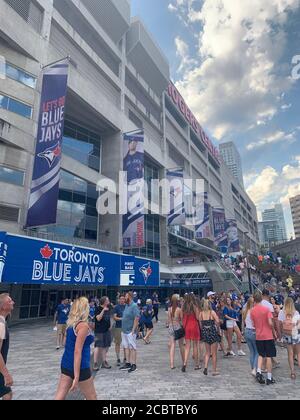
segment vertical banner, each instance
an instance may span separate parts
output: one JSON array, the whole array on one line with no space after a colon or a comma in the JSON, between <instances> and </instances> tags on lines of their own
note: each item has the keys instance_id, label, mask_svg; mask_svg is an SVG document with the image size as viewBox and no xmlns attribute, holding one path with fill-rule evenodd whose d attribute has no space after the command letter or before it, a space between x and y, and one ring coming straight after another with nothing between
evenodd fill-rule
<instances>
[{"instance_id":1,"label":"vertical banner","mask_svg":"<svg viewBox=\"0 0 300 420\"><path fill-rule=\"evenodd\" d=\"M210 206L208 200L208 193L204 191L203 195L203 199L198 202L197 205L197 211L196 209L197 214L201 214L203 215L201 223L196 225L195 228L195 238L198 239L202 239L209 238L211 237L210 220ZM204 207L204 213L203 210L203 205ZM201 208L198 207L200 206Z\"/></svg>"},{"instance_id":2,"label":"vertical banner","mask_svg":"<svg viewBox=\"0 0 300 420\"><path fill-rule=\"evenodd\" d=\"M2 280L7 254L6 233L7 232L0 232L0 282L1 284Z\"/></svg>"},{"instance_id":3,"label":"vertical banner","mask_svg":"<svg viewBox=\"0 0 300 420\"><path fill-rule=\"evenodd\" d=\"M145 244L145 227L144 204L144 131L139 131L137 132L124 134L123 143L123 169L127 176L127 212L123 217L123 248L142 248Z\"/></svg>"},{"instance_id":4,"label":"vertical banner","mask_svg":"<svg viewBox=\"0 0 300 420\"><path fill-rule=\"evenodd\" d=\"M213 208L212 214L213 216L213 223L214 239L215 245L219 248L221 248L227 252L228 241L227 240L226 225L226 221L225 212L224 208Z\"/></svg>"},{"instance_id":5,"label":"vertical banner","mask_svg":"<svg viewBox=\"0 0 300 420\"><path fill-rule=\"evenodd\" d=\"M237 221L233 219L231 219L226 221L226 232L228 244L228 253L236 253L240 252L240 243L238 234Z\"/></svg>"},{"instance_id":6,"label":"vertical banner","mask_svg":"<svg viewBox=\"0 0 300 420\"><path fill-rule=\"evenodd\" d=\"M62 144L64 125L65 102L66 98L68 74L68 59L49 66L43 70L42 88L40 109L38 121L38 126L34 164L29 203L26 227L34 227L56 223L58 194L59 188Z\"/></svg>"},{"instance_id":7,"label":"vertical banner","mask_svg":"<svg viewBox=\"0 0 300 420\"><path fill-rule=\"evenodd\" d=\"M182 167L177 169L167 171L167 179L169 183L170 188L169 192L170 196L170 212L168 216L168 226L180 226L185 224L185 217L184 194L184 171Z\"/></svg>"}]
</instances>

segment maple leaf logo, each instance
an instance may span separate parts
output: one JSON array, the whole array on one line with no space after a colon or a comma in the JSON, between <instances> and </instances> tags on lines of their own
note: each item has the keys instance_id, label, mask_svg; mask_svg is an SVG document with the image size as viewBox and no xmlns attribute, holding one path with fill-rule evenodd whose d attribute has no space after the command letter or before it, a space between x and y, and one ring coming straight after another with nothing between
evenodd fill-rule
<instances>
[{"instance_id":1,"label":"maple leaf logo","mask_svg":"<svg viewBox=\"0 0 300 420\"><path fill-rule=\"evenodd\" d=\"M46 259L50 259L52 257L53 253L52 249L50 248L48 244L45 247L40 250L40 252L43 258Z\"/></svg>"}]
</instances>

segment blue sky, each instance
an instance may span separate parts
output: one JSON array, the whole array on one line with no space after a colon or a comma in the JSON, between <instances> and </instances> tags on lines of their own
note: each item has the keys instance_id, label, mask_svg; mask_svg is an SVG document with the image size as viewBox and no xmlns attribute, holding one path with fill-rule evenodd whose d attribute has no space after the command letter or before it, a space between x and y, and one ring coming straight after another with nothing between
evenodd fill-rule
<instances>
[{"instance_id":1,"label":"blue sky","mask_svg":"<svg viewBox=\"0 0 300 420\"><path fill-rule=\"evenodd\" d=\"M300 0L244 0L240 2L233 0L132 0L132 15L139 15L162 49L170 62L171 77L198 118L215 143L232 140L236 143L242 158L246 189L258 208L258 212L280 202L284 205L288 236L293 230L288 197L300 194L300 120L299 114L300 104L300 80L291 79L293 57L300 54Z\"/></svg>"}]
</instances>

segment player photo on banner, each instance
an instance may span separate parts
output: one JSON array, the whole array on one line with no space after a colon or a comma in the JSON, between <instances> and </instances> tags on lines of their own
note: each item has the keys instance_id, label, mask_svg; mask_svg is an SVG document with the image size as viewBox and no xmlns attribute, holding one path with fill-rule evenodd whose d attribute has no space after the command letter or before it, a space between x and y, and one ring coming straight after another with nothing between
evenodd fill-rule
<instances>
[{"instance_id":1,"label":"player photo on banner","mask_svg":"<svg viewBox=\"0 0 300 420\"><path fill-rule=\"evenodd\" d=\"M183 168L176 169L167 171L167 179L170 184L170 212L168 216L168 226L180 226L185 224L185 219L184 196L184 179Z\"/></svg>"},{"instance_id":2,"label":"player photo on banner","mask_svg":"<svg viewBox=\"0 0 300 420\"><path fill-rule=\"evenodd\" d=\"M231 219L226 221L226 230L228 245L228 253L235 253L240 252L240 243L238 233L237 223L235 219Z\"/></svg>"},{"instance_id":3,"label":"player photo on banner","mask_svg":"<svg viewBox=\"0 0 300 420\"><path fill-rule=\"evenodd\" d=\"M205 192L202 195L202 199L199 201L198 199L197 210L197 215L202 214L203 216L201 217L202 221L201 223L196 225L195 230L195 235L196 239L206 239L211 237L210 218L210 206L208 200L208 194L209 193Z\"/></svg>"},{"instance_id":4,"label":"player photo on banner","mask_svg":"<svg viewBox=\"0 0 300 420\"><path fill-rule=\"evenodd\" d=\"M138 131L137 132L124 134L123 149L123 169L127 176L127 212L123 217L123 248L140 248L144 247L145 243L144 233L145 229L144 202L144 131Z\"/></svg>"},{"instance_id":5,"label":"player photo on banner","mask_svg":"<svg viewBox=\"0 0 300 420\"><path fill-rule=\"evenodd\" d=\"M214 239L215 245L220 248L222 247L222 248L226 247L226 249L228 244L227 237L226 228L226 224L225 209L223 208L213 208L212 214L213 216L213 221Z\"/></svg>"}]
</instances>

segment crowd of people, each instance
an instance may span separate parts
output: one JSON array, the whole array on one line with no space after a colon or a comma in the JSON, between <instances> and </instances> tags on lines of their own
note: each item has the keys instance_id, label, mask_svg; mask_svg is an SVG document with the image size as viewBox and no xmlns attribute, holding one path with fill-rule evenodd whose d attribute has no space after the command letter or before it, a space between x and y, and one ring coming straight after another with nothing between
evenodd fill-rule
<instances>
[{"instance_id":1,"label":"crowd of people","mask_svg":"<svg viewBox=\"0 0 300 420\"><path fill-rule=\"evenodd\" d=\"M165 302L169 340L170 370L176 369L175 363L176 341L180 351L182 373L186 374L190 366L191 354L195 370L201 370L206 377L210 372L210 360L212 365L212 376L219 377L221 373L218 367L218 354L223 354L223 358L246 357L241 344L247 343L249 351L249 370L259 384L274 385L273 371L279 364L277 360L277 345L286 346L291 378L296 379L295 361L300 365L300 295L295 299L279 293L271 295L268 289L261 292L257 289L253 295L233 292L217 294L211 291L202 299L191 292L182 296L175 294ZM55 315L55 328L57 332L57 350L64 349L61 361L61 374L55 398L57 400L64 400L70 392L79 389L87 400L97 400L92 371L96 372L102 369L113 369L108 360L108 352L114 340L117 368L132 374L137 371L137 338L143 340L146 346L150 344L154 328L153 319L158 322L158 309L160 304L157 293L143 301L138 298L136 293L128 292L117 296L116 305L112 305L108 297L103 296L100 300L81 297L72 302L65 299L58 305ZM7 400L12 398L13 379L8 370L6 365L9 348L9 333L6 320L13 310L14 302L8 294L1 294L0 299L0 398ZM94 346L92 367L91 362L92 346Z\"/></svg>"}]
</instances>

